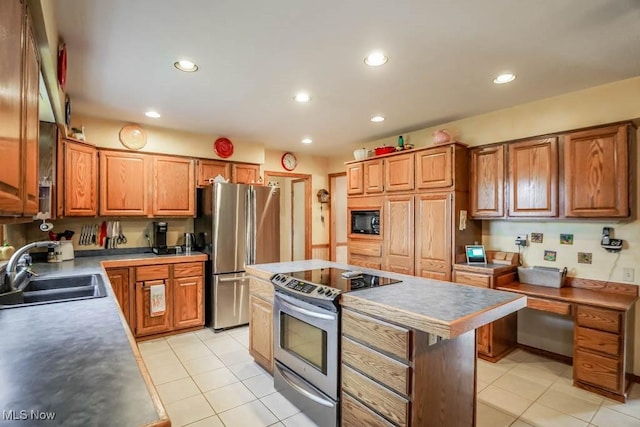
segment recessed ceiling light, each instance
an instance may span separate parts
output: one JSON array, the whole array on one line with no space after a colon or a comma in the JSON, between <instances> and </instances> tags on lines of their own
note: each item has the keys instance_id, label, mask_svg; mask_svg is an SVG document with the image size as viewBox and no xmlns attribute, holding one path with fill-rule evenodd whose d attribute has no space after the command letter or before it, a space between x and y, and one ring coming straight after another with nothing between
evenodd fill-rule
<instances>
[{"instance_id":1,"label":"recessed ceiling light","mask_svg":"<svg viewBox=\"0 0 640 427\"><path fill-rule=\"evenodd\" d=\"M160 114L158 112L154 111L149 111L145 112L145 114L147 117L154 118L159 118L160 116Z\"/></svg>"},{"instance_id":2,"label":"recessed ceiling light","mask_svg":"<svg viewBox=\"0 0 640 427\"><path fill-rule=\"evenodd\" d=\"M379 51L372 51L364 60L365 64L375 67L376 66L380 66L384 64L388 61L388 58L383 52Z\"/></svg>"},{"instance_id":3,"label":"recessed ceiling light","mask_svg":"<svg viewBox=\"0 0 640 427\"><path fill-rule=\"evenodd\" d=\"M312 139L308 138L305 138L304 140L303 138L301 142L305 144L309 144L312 143Z\"/></svg>"},{"instance_id":4,"label":"recessed ceiling light","mask_svg":"<svg viewBox=\"0 0 640 427\"><path fill-rule=\"evenodd\" d=\"M496 84L502 84L512 82L516 77L517 76L511 73L505 73L498 75L495 79L494 77L493 82Z\"/></svg>"},{"instance_id":5,"label":"recessed ceiling light","mask_svg":"<svg viewBox=\"0 0 640 427\"><path fill-rule=\"evenodd\" d=\"M382 122L386 119L382 116L378 115L371 117L370 121L373 122Z\"/></svg>"},{"instance_id":6,"label":"recessed ceiling light","mask_svg":"<svg viewBox=\"0 0 640 427\"><path fill-rule=\"evenodd\" d=\"M198 70L198 66L194 63L188 60L181 60L174 63L174 67L178 69L179 70L186 72L194 72Z\"/></svg>"},{"instance_id":7,"label":"recessed ceiling light","mask_svg":"<svg viewBox=\"0 0 640 427\"><path fill-rule=\"evenodd\" d=\"M309 94L305 92L299 92L294 96L294 100L301 103L305 103L310 101L310 99L311 99Z\"/></svg>"}]
</instances>

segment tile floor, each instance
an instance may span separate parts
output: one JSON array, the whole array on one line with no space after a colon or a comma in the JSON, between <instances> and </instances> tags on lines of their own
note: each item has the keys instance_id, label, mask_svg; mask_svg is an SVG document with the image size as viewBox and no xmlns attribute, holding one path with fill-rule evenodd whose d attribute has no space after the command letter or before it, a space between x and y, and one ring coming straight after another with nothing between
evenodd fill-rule
<instances>
[{"instance_id":1,"label":"tile floor","mask_svg":"<svg viewBox=\"0 0 640 427\"><path fill-rule=\"evenodd\" d=\"M301 413L273 388L272 377L254 363L248 353L248 327L243 327L215 334L209 329L139 343L139 347L152 379L175 427L185 426L196 427L260 427L264 426L315 427L314 423ZM518 350L496 364L478 360L478 394L477 427L529 426L552 427L594 426L601 427L640 427L640 386L634 385L629 403L622 404L572 386L571 367L545 358Z\"/></svg>"}]
</instances>

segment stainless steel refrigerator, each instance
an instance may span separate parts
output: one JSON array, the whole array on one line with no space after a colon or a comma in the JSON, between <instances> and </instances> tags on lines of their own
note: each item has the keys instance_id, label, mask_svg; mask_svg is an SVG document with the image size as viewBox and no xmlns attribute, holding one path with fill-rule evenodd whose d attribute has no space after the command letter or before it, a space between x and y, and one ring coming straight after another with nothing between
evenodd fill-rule
<instances>
[{"instance_id":1,"label":"stainless steel refrigerator","mask_svg":"<svg viewBox=\"0 0 640 427\"><path fill-rule=\"evenodd\" d=\"M198 192L198 213L194 223L196 235L204 245L203 251L209 253L205 292L206 324L216 329L223 329L248 323L249 297L249 280L245 273L245 265L275 262L280 261L279 222L280 211L279 192L278 187L271 187L224 183L213 183Z\"/></svg>"}]
</instances>

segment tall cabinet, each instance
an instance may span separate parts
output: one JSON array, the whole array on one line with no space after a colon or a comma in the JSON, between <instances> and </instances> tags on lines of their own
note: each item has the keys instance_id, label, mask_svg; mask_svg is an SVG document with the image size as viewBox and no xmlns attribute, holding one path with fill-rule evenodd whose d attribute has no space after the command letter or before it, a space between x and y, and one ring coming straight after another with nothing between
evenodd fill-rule
<instances>
[{"instance_id":1,"label":"tall cabinet","mask_svg":"<svg viewBox=\"0 0 640 427\"><path fill-rule=\"evenodd\" d=\"M359 209L381 209L381 236L349 235L349 263L362 266L440 280L451 280L455 255L464 253L464 245L480 241L481 229L478 223L466 219L468 207L468 155L466 146L459 143L401 152L359 162L350 162L347 166L347 181L352 184L348 190L348 211ZM372 176L378 176L381 168L384 179L381 192L371 194L377 187L371 184ZM367 174L366 170L376 170L376 174Z\"/></svg>"},{"instance_id":2,"label":"tall cabinet","mask_svg":"<svg viewBox=\"0 0 640 427\"><path fill-rule=\"evenodd\" d=\"M3 163L0 173L0 216L30 216L38 212L38 143L39 59L31 26L24 0L3 0L0 4L0 50L2 57L0 64L0 153Z\"/></svg>"}]
</instances>

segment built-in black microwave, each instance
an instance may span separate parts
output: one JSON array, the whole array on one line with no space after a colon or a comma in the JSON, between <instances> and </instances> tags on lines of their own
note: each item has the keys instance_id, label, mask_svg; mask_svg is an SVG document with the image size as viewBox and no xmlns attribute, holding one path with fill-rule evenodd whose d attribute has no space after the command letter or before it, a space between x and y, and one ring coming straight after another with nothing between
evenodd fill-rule
<instances>
[{"instance_id":1,"label":"built-in black microwave","mask_svg":"<svg viewBox=\"0 0 640 427\"><path fill-rule=\"evenodd\" d=\"M365 210L361 211L351 210L351 233L361 234L380 235L380 210Z\"/></svg>"}]
</instances>

